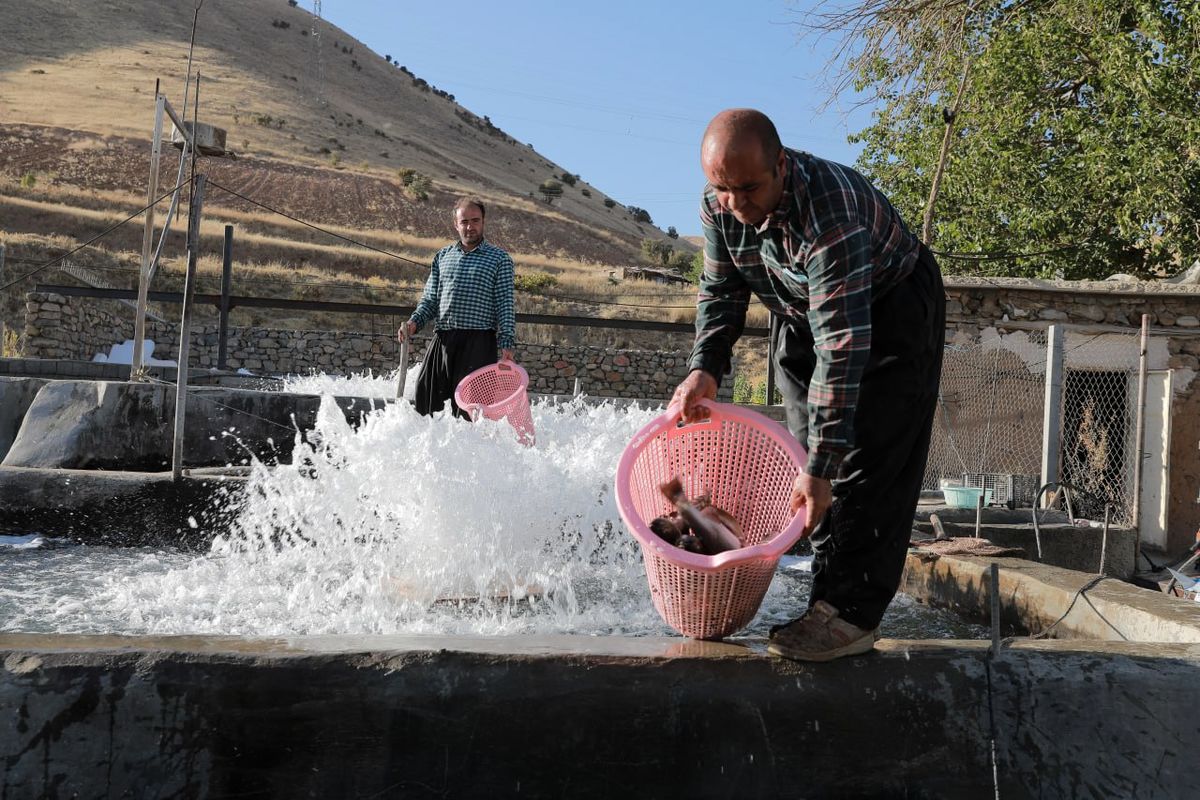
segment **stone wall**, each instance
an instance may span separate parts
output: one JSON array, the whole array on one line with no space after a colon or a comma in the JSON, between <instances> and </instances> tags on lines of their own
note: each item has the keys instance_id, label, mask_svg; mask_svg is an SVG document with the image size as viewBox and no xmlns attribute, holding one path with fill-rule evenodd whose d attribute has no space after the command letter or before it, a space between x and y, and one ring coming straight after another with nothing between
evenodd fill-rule
<instances>
[{"instance_id":1,"label":"stone wall","mask_svg":"<svg viewBox=\"0 0 1200 800\"><path fill-rule=\"evenodd\" d=\"M571 395L578 379L581 391L594 396L667 399L687 373L687 353L638 350L618 350L576 345L520 345L516 357L529 374L532 392ZM398 364L399 347L393 335L343 331L315 331L254 328L230 328L227 344L227 368L271 375L325 372L344 374L369 371L392 372ZM46 293L27 294L24 352L27 357L90 360L95 353L108 352L112 345L133 338L132 311L113 303ZM215 368L218 360L219 334L215 325L194 325L188 366L201 369ZM154 358L173 361L177 355L178 325L148 322L147 337L155 342ZM422 359L428 338L417 337L409 356L413 363ZM721 399L731 399L733 381L724 382Z\"/></svg>"},{"instance_id":2,"label":"stone wall","mask_svg":"<svg viewBox=\"0 0 1200 800\"><path fill-rule=\"evenodd\" d=\"M1022 279L951 279L946 280L948 341L979 341L982 335L1014 337L1055 324L1067 325L1068 369L1129 369L1109 362L1105 339L1129 340L1136 332L1143 313L1151 315L1150 370L1172 369L1170 468L1169 550L1176 551L1189 545L1200 521L1195 487L1200 480L1200 381L1193 380L1200 371L1200 287L1149 283L1043 281ZM583 391L596 396L667 398L686 371L686 352L614 349L558 344L520 346L517 356L529 372L535 393L571 393L577 378ZM387 372L396 368L399 347L391 335L338 331L235 329L230 331L228 366L265 374L322 372ZM132 337L132 312L113 302L33 293L28 295L24 352L32 358L85 358ZM196 327L190 365L202 368L216 367L218 341L214 325ZM156 358L174 359L175 326L149 325L149 336L156 341ZM1025 416L1035 421L1041 400L1041 390L1029 395ZM731 396L732 380L722 387L723 400ZM419 341L412 358L418 361L425 345ZM999 431L989 441L1002 442Z\"/></svg>"},{"instance_id":3,"label":"stone wall","mask_svg":"<svg viewBox=\"0 0 1200 800\"><path fill-rule=\"evenodd\" d=\"M1054 324L1070 326L1112 326L1113 332L1125 327L1135 332L1140 326L1142 314L1149 314L1152 337L1165 339L1169 358L1163 363L1151 365L1151 369L1181 369L1200 373L1200 286L1172 286L1161 284L1134 284L1099 282L1034 281L1023 279L993 279L986 283L975 279L947 279L947 339L957 335L975 336L984 327L1009 327L1013 329L1033 329Z\"/></svg>"}]
</instances>

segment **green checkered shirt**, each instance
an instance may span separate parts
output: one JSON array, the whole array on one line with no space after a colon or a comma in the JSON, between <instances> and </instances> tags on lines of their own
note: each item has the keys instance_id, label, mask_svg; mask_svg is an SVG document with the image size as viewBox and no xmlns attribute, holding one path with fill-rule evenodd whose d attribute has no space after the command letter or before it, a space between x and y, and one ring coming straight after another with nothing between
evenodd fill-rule
<instances>
[{"instance_id":1,"label":"green checkered shirt","mask_svg":"<svg viewBox=\"0 0 1200 800\"><path fill-rule=\"evenodd\" d=\"M786 180L779 205L758 228L743 224L719 205L712 187L706 186L700 210L705 239L704 268L697 301L696 339L689 366L720 378L729 371L733 345L742 332L751 291L772 311L811 329L818 361L808 389L808 461L805 472L823 478L835 478L843 456L854 446L853 417L861 378L871 350L871 301L910 274L919 256L920 241L912 235L888 200L855 170L788 148Z\"/></svg>"},{"instance_id":2,"label":"green checkered shirt","mask_svg":"<svg viewBox=\"0 0 1200 800\"><path fill-rule=\"evenodd\" d=\"M436 330L497 330L497 347L512 350L515 344L514 288L514 263L504 250L483 240L473 250L465 253L460 242L449 245L436 254L421 298L411 318L419 330L432 319Z\"/></svg>"}]
</instances>

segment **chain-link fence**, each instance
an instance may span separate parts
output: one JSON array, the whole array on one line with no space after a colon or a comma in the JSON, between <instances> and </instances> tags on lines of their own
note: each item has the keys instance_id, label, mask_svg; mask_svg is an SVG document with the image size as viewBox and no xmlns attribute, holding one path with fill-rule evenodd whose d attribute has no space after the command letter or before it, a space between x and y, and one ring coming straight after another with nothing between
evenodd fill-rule
<instances>
[{"instance_id":1,"label":"chain-link fence","mask_svg":"<svg viewBox=\"0 0 1200 800\"><path fill-rule=\"evenodd\" d=\"M992 502L1030 507L1041 484L1048 343L1044 330L1000 335L989 329L974 343L948 345L945 351L940 396L923 487L935 490L946 483L991 489ZM1067 329L1063 338L1062 381L1058 399L1059 481L1071 487L1076 516L1103 520L1105 505L1111 505L1114 524L1132 523L1139 358L1138 333L1081 334Z\"/></svg>"}]
</instances>

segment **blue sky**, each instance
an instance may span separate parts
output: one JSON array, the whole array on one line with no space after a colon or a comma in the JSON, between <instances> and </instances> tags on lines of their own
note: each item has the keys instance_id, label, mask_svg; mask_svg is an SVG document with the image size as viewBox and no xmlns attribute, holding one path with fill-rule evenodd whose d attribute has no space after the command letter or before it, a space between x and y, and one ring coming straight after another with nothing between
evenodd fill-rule
<instances>
[{"instance_id":1,"label":"blue sky","mask_svg":"<svg viewBox=\"0 0 1200 800\"><path fill-rule=\"evenodd\" d=\"M409 0L322 0L323 16L381 54L389 54L418 76L451 93L464 105L624 204L645 208L659 227L675 226L681 235L698 233L697 200L704 181L698 158L699 139L708 120L720 109L735 106L757 107L773 118L786 144L852 165L859 148L847 143L847 135L869 125L869 113L846 98L823 110L828 94L821 76L830 42L801 37L800 22L808 6L780 0L673 2L610 0L600 3L546 2L535 0L416 2Z\"/></svg>"}]
</instances>

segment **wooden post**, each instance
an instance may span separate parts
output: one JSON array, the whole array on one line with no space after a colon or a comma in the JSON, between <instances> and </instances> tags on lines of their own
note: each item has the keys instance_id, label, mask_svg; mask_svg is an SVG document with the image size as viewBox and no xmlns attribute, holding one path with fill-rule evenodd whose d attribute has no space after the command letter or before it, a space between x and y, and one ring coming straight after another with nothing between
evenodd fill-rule
<instances>
[{"instance_id":1,"label":"wooden post","mask_svg":"<svg viewBox=\"0 0 1200 800\"><path fill-rule=\"evenodd\" d=\"M173 480L179 481L182 473L182 455L184 435L192 304L195 291L195 275L198 256L200 220L204 191L206 184L206 176L200 175L196 178L189 210L189 221L187 243L187 268L185 280L178 360L172 462Z\"/></svg>"},{"instance_id":2,"label":"wooden post","mask_svg":"<svg viewBox=\"0 0 1200 800\"><path fill-rule=\"evenodd\" d=\"M148 295L151 272L151 249L153 242L155 208L159 179L159 164L161 153L161 143L165 109L165 99L158 91L158 86L156 81L156 101L155 122L152 143L150 174L146 197L147 206L143 236L142 255L135 320L130 380L140 380L143 369L143 344L145 337L145 323L148 301Z\"/></svg>"},{"instance_id":3,"label":"wooden post","mask_svg":"<svg viewBox=\"0 0 1200 800\"><path fill-rule=\"evenodd\" d=\"M1137 396L1135 412L1135 461L1134 465L1131 513L1131 520L1135 533L1135 561L1140 549L1141 503L1141 488L1143 479L1145 456L1145 411L1147 388L1149 322L1150 316L1144 313L1141 318Z\"/></svg>"},{"instance_id":4,"label":"wooden post","mask_svg":"<svg viewBox=\"0 0 1200 800\"><path fill-rule=\"evenodd\" d=\"M1047 334L1047 360L1045 384L1041 479L1042 485L1059 482L1061 440L1061 425L1064 359L1063 358L1063 328L1058 325L1050 325ZM1047 508L1052 494L1047 492L1043 502Z\"/></svg>"},{"instance_id":5,"label":"wooden post","mask_svg":"<svg viewBox=\"0 0 1200 800\"><path fill-rule=\"evenodd\" d=\"M218 348L217 368L224 371L227 367L227 348L229 308L231 288L232 258L233 226L226 224L224 231L223 263L219 315Z\"/></svg>"}]
</instances>

